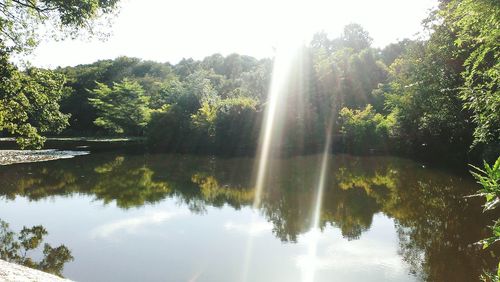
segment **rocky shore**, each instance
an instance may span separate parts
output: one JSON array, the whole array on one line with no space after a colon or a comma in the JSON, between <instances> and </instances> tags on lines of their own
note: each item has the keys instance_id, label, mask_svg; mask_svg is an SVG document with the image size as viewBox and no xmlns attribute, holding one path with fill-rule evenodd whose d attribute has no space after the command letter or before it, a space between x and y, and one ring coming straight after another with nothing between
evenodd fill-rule
<instances>
[{"instance_id":1,"label":"rocky shore","mask_svg":"<svg viewBox=\"0 0 500 282\"><path fill-rule=\"evenodd\" d=\"M8 165L12 164L21 163L38 162L69 158L89 154L89 151L67 151L51 149L46 150L0 150L0 165Z\"/></svg>"}]
</instances>

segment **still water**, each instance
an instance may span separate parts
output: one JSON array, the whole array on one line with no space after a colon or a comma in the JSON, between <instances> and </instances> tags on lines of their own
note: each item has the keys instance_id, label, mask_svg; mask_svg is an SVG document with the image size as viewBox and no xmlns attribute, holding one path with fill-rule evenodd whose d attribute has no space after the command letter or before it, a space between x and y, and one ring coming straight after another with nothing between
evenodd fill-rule
<instances>
[{"instance_id":1,"label":"still water","mask_svg":"<svg viewBox=\"0 0 500 282\"><path fill-rule=\"evenodd\" d=\"M42 225L50 232L46 240L54 246L64 244L70 248L75 259L64 267L64 276L77 281L240 281L302 281L305 272L313 270L315 281L476 281L484 269L493 269L496 261L494 250L483 250L474 243L490 234L487 227L495 216L481 213L481 199L463 198L479 188L465 171L460 173L428 168L409 160L391 157L331 155L321 211L319 234L310 232L321 155L313 155L275 159L269 165L269 174L258 210L253 209L254 158L220 158L199 156L110 152L96 152L89 155L63 160L0 167L0 218L10 223L12 229L19 231L23 226ZM312 240L317 246L317 254L312 258L307 252Z\"/></svg>"}]
</instances>

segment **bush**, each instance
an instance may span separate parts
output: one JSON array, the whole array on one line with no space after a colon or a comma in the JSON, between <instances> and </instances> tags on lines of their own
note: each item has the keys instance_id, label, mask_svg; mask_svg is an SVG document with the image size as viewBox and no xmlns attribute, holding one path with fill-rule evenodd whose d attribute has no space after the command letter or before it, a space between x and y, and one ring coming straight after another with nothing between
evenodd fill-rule
<instances>
[{"instance_id":1,"label":"bush","mask_svg":"<svg viewBox=\"0 0 500 282\"><path fill-rule=\"evenodd\" d=\"M222 153L237 154L254 150L258 141L258 128L261 125L257 122L258 116L257 107L257 101L251 98L243 97L236 98L231 98L222 100L217 107L215 122L215 144L217 152Z\"/></svg>"},{"instance_id":2,"label":"bush","mask_svg":"<svg viewBox=\"0 0 500 282\"><path fill-rule=\"evenodd\" d=\"M177 105L164 105L161 109L152 111L151 119L147 127L147 136L148 144L152 149L165 151L178 152L196 152L198 147L209 140L199 140L199 139L190 121L188 114L184 112L182 108Z\"/></svg>"},{"instance_id":3,"label":"bush","mask_svg":"<svg viewBox=\"0 0 500 282\"><path fill-rule=\"evenodd\" d=\"M393 129L395 125L395 121L392 115L385 116L375 112L369 103L363 110L355 110L343 107L340 112L340 132L343 136L343 145L348 151L359 152L365 152L369 150L385 150L390 137L393 135Z\"/></svg>"},{"instance_id":4,"label":"bush","mask_svg":"<svg viewBox=\"0 0 500 282\"><path fill-rule=\"evenodd\" d=\"M257 101L247 97L236 97L211 101L204 101L198 111L192 114L185 113L179 105L165 106L159 110L153 111L151 120L148 126L148 140L151 147L162 150L188 152L215 152L225 154L237 154L251 151L256 147L258 135L257 120Z\"/></svg>"}]
</instances>

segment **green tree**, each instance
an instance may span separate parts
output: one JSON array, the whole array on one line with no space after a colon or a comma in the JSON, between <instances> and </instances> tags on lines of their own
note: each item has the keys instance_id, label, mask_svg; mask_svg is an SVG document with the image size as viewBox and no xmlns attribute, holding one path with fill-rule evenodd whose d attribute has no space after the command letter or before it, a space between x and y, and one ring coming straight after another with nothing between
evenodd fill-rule
<instances>
[{"instance_id":1,"label":"green tree","mask_svg":"<svg viewBox=\"0 0 500 282\"><path fill-rule=\"evenodd\" d=\"M385 65L389 66L399 57L404 54L410 45L413 44L413 41L408 39L404 39L396 43L392 43L384 47L381 51L381 58Z\"/></svg>"},{"instance_id":2,"label":"green tree","mask_svg":"<svg viewBox=\"0 0 500 282\"><path fill-rule=\"evenodd\" d=\"M403 147L410 151L424 151L432 155L436 150L450 154L463 155L467 152L472 140L472 126L470 122L470 113L463 110L463 102L460 98L458 88L463 82L461 75L463 59L455 55L455 47L453 43L453 34L446 26L438 25L433 27L434 31L429 40L425 42L416 42L410 45L408 50L391 64L389 84L380 86L380 90L385 91L386 108L394 114L396 121L397 135Z\"/></svg>"},{"instance_id":3,"label":"green tree","mask_svg":"<svg viewBox=\"0 0 500 282\"><path fill-rule=\"evenodd\" d=\"M500 139L500 42L500 6L497 0L452 0L439 12L442 17L456 35L454 42L458 48L457 52L466 58L464 62L465 69L462 73L464 84L460 91L461 97L465 102L465 107L473 111L473 119L476 126L474 133L474 144L481 143L498 143Z\"/></svg>"},{"instance_id":4,"label":"green tree","mask_svg":"<svg viewBox=\"0 0 500 282\"><path fill-rule=\"evenodd\" d=\"M89 35L99 34L101 31L96 28L96 22L113 14L117 7L119 0L70 0L66 1L56 0L44 0L40 1L26 0L9 0L0 2L0 41L4 43L8 50L16 52L30 51L37 44L41 36L40 27L45 25L45 31L50 35L55 36L63 34L75 37L82 33Z\"/></svg>"},{"instance_id":5,"label":"green tree","mask_svg":"<svg viewBox=\"0 0 500 282\"><path fill-rule=\"evenodd\" d=\"M40 148L43 144L45 138L40 135L42 133L52 132L56 133L61 131L68 123L69 116L60 112L58 103L65 93L63 85L65 80L62 75L49 71L33 68L28 69L24 72L20 72L15 66L8 62L8 55L0 49L0 90L0 132L4 130L13 135L20 136L16 140L21 148L31 147L36 148Z\"/></svg>"},{"instance_id":6,"label":"green tree","mask_svg":"<svg viewBox=\"0 0 500 282\"><path fill-rule=\"evenodd\" d=\"M67 78L66 86L71 89L71 93L61 99L61 111L71 113L69 128L63 133L84 135L91 134L100 134L102 129L93 123L97 116L97 112L94 106L89 102L88 98L92 98L92 93L88 89L95 89L98 82L110 85L114 82L119 82L125 78L138 82L143 88L146 96L150 97L149 103L149 107L153 109L157 109L161 108L163 104L171 103L171 98L178 94L181 90L182 86L177 76L168 63L160 63L149 61L145 61L135 58L123 57L119 57L113 60L101 60L90 64L80 65L73 67L58 68L54 71L64 74Z\"/></svg>"},{"instance_id":7,"label":"green tree","mask_svg":"<svg viewBox=\"0 0 500 282\"><path fill-rule=\"evenodd\" d=\"M31 51L37 44L43 35L39 27L44 26L44 33L53 36L61 35L74 37L84 33L89 36L101 33L96 27L97 21L113 14L116 9L118 0L89 0L79 1L44 0L40 1L24 0L8 0L0 2L0 71L2 79L0 79L0 131L7 130L11 135L20 136L17 141L22 148L30 146L37 148L42 146L44 139L40 134L49 131L59 132L67 123L67 116L62 114L59 110L58 102L61 97L61 91L64 81L60 75L56 75L49 71L30 69L26 72L22 72L9 62L10 56L14 53L22 53Z\"/></svg>"},{"instance_id":8,"label":"green tree","mask_svg":"<svg viewBox=\"0 0 500 282\"><path fill-rule=\"evenodd\" d=\"M257 121L259 117L259 113L257 111L257 101L251 98L245 97L236 97L222 100L218 103L217 108L216 117L214 121L215 131L215 140L216 150L221 153L235 154L253 150L256 147L258 135L257 126Z\"/></svg>"},{"instance_id":9,"label":"green tree","mask_svg":"<svg viewBox=\"0 0 500 282\"><path fill-rule=\"evenodd\" d=\"M356 108L363 108L368 104L373 105L380 113L383 109L381 96L372 92L381 83L386 83L388 72L386 65L382 62L377 50L370 47L371 39L367 31L357 24L351 24L345 27L344 32L341 37L331 40L323 33L319 33L315 35L311 44L315 74L316 78L313 82L316 86L319 96L329 100L330 108L327 112L333 111L336 116L343 107ZM321 101L322 105L327 101Z\"/></svg>"},{"instance_id":10,"label":"green tree","mask_svg":"<svg viewBox=\"0 0 500 282\"><path fill-rule=\"evenodd\" d=\"M89 98L90 103L98 110L98 118L93 122L97 125L115 133L137 136L143 135L146 126L150 118L150 110L148 107L149 97L144 96L144 90L138 83L124 79L122 82L114 83L112 87L99 83L96 89L92 91L95 98Z\"/></svg>"}]
</instances>

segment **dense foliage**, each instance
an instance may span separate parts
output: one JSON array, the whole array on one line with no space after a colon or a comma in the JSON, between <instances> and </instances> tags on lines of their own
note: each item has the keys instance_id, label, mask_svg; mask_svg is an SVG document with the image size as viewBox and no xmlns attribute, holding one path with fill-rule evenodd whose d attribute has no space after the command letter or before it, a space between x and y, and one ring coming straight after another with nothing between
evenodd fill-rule
<instances>
[{"instance_id":1,"label":"dense foliage","mask_svg":"<svg viewBox=\"0 0 500 282\"><path fill-rule=\"evenodd\" d=\"M386 117L379 113L375 113L372 106L369 104L362 110L352 110L347 108L343 108L340 113L340 120L342 125L341 132L345 140L343 142L349 151L362 152L366 145L366 140L370 140L373 149L385 150L384 146L389 146L389 138L393 135L394 119L391 114Z\"/></svg>"},{"instance_id":2,"label":"dense foliage","mask_svg":"<svg viewBox=\"0 0 500 282\"><path fill-rule=\"evenodd\" d=\"M105 128L112 132L118 133L122 133L133 136L142 134L149 120L150 115L150 111L147 106L149 98L144 95L144 91L140 85L136 82L130 82L126 79L119 83L114 83L112 88L99 83L97 87L93 92L94 98L89 98L89 102L95 107L100 116L93 122L98 126Z\"/></svg>"},{"instance_id":3,"label":"dense foliage","mask_svg":"<svg viewBox=\"0 0 500 282\"><path fill-rule=\"evenodd\" d=\"M461 90L461 98L466 102L466 107L474 112L473 119L476 125L474 134L475 142L497 142L500 138L500 91L499 87L500 77L500 4L494 0L453 0L441 12L443 18L455 34L455 44L458 49L458 53L465 58L464 64L465 70L461 73L465 82Z\"/></svg>"},{"instance_id":4,"label":"dense foliage","mask_svg":"<svg viewBox=\"0 0 500 282\"><path fill-rule=\"evenodd\" d=\"M34 68L29 69L24 72L19 71L15 66L8 62L8 55L0 49L0 131L4 130L11 134L20 136L17 140L18 144L23 148L27 146L39 147L43 144L44 138L39 134L50 132L55 133L59 132L68 125L68 115L64 114L59 111L59 102L64 93L64 76L53 72Z\"/></svg>"}]
</instances>

